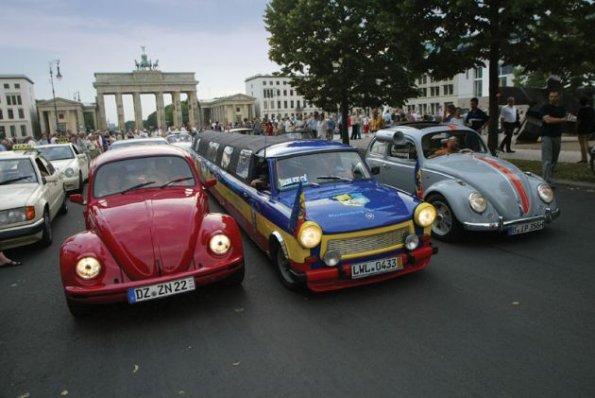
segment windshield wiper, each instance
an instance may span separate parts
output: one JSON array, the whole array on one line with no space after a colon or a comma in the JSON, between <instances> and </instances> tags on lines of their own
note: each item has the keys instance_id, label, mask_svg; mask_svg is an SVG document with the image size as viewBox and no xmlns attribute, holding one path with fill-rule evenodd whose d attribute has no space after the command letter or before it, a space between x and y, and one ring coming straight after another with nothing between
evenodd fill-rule
<instances>
[{"instance_id":1,"label":"windshield wiper","mask_svg":"<svg viewBox=\"0 0 595 398\"><path fill-rule=\"evenodd\" d=\"M319 176L321 177L317 177L317 179L322 180L333 180L347 182L351 182L354 180L347 178L335 176Z\"/></svg>"},{"instance_id":2,"label":"windshield wiper","mask_svg":"<svg viewBox=\"0 0 595 398\"><path fill-rule=\"evenodd\" d=\"M130 191L134 190L139 189L148 185L154 184L156 182L154 181L147 181L149 182L140 183L121 191L121 194L124 194Z\"/></svg>"},{"instance_id":3,"label":"windshield wiper","mask_svg":"<svg viewBox=\"0 0 595 398\"><path fill-rule=\"evenodd\" d=\"M178 178L170 181L160 186L160 189L164 188L172 184L193 179L193 177L181 177L183 178Z\"/></svg>"},{"instance_id":4,"label":"windshield wiper","mask_svg":"<svg viewBox=\"0 0 595 398\"><path fill-rule=\"evenodd\" d=\"M8 184L14 182L19 181L25 179L27 179L34 176L29 175L31 176L23 176L7 180L0 182L0 185Z\"/></svg>"}]
</instances>

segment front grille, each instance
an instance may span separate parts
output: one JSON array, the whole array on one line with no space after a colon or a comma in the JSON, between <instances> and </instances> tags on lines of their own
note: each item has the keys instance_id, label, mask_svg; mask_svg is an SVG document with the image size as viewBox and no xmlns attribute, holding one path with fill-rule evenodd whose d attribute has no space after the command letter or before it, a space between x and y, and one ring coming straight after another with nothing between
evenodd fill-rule
<instances>
[{"instance_id":1,"label":"front grille","mask_svg":"<svg viewBox=\"0 0 595 398\"><path fill-rule=\"evenodd\" d=\"M409 226L405 226L395 230L363 237L359 237L346 239L337 239L329 240L327 247L327 251L334 250L338 251L342 256L349 255L354 255L360 253L385 249L403 244L405 239L409 232Z\"/></svg>"}]
</instances>

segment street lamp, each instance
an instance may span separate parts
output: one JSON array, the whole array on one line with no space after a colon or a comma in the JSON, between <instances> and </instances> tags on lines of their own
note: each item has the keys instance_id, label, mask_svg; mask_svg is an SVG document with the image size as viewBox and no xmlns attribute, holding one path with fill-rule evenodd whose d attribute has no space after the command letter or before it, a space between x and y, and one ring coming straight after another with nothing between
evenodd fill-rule
<instances>
[{"instance_id":1,"label":"street lamp","mask_svg":"<svg viewBox=\"0 0 595 398\"><path fill-rule=\"evenodd\" d=\"M56 74L56 78L61 81L62 76L60 72L60 59L56 59L49 62L49 70L52 89L52 93L54 106L55 116L55 123L56 133L57 135L59 130L58 125L58 117L56 100L54 87L53 72L53 66L55 63L57 72Z\"/></svg>"}]
</instances>

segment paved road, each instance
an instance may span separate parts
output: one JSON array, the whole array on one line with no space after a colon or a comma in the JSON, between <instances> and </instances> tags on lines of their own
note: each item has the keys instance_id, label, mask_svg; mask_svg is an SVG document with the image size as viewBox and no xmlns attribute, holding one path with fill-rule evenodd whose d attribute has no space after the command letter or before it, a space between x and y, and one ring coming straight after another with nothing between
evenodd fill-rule
<instances>
[{"instance_id":1,"label":"paved road","mask_svg":"<svg viewBox=\"0 0 595 398\"><path fill-rule=\"evenodd\" d=\"M55 223L55 244L46 249L22 248L9 253L26 264L21 267L0 270L0 397L233 397L393 397L398 396L595 397L595 263L592 258L595 226L589 221L595 198L594 190L562 187L557 192L563 212L561 218L542 232L510 239L491 234L472 237L462 244L439 244L440 251L426 271L382 284L323 295L289 292L280 285L268 260L246 239L247 277L242 288L209 287L192 294L135 306L122 305L106 307L88 319L77 321L70 316L64 303L57 265L58 248L63 238L83 228L81 207L72 204L70 213Z\"/></svg>"}]
</instances>

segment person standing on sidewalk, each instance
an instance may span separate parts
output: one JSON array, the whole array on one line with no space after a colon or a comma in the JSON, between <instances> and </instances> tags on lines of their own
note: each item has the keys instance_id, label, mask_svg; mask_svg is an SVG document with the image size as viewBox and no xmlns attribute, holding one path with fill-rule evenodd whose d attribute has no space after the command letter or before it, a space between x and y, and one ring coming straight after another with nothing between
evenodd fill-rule
<instances>
[{"instance_id":1,"label":"person standing on sidewalk","mask_svg":"<svg viewBox=\"0 0 595 398\"><path fill-rule=\"evenodd\" d=\"M543 178L547 183L551 184L556 165L559 155L561 147L561 135L563 131L564 124L568 121L567 113L564 107L559 105L560 95L559 91L554 90L549 93L549 103L543 106L540 113L543 122L540 133L542 142L542 158Z\"/></svg>"},{"instance_id":2,"label":"person standing on sidewalk","mask_svg":"<svg viewBox=\"0 0 595 398\"><path fill-rule=\"evenodd\" d=\"M488 120L489 116L482 110L478 106L478 98L475 97L470 100L471 110L467 114L465 118L465 124L475 130L481 134L481 130Z\"/></svg>"},{"instance_id":3,"label":"person standing on sidewalk","mask_svg":"<svg viewBox=\"0 0 595 398\"><path fill-rule=\"evenodd\" d=\"M589 138L594 131L595 133L595 114L594 110L590 105L587 97L580 97L580 103L581 107L578 112L577 117L577 132L581 153L581 160L577 163L587 163L588 145Z\"/></svg>"},{"instance_id":4,"label":"person standing on sidewalk","mask_svg":"<svg viewBox=\"0 0 595 398\"><path fill-rule=\"evenodd\" d=\"M507 105L503 106L500 113L500 119L505 136L500 144L499 149L501 152L505 152L505 148L507 153L515 153L511 148L512 137L516 122L519 117L517 108L515 106L515 101L514 97L509 97L507 100Z\"/></svg>"}]
</instances>

